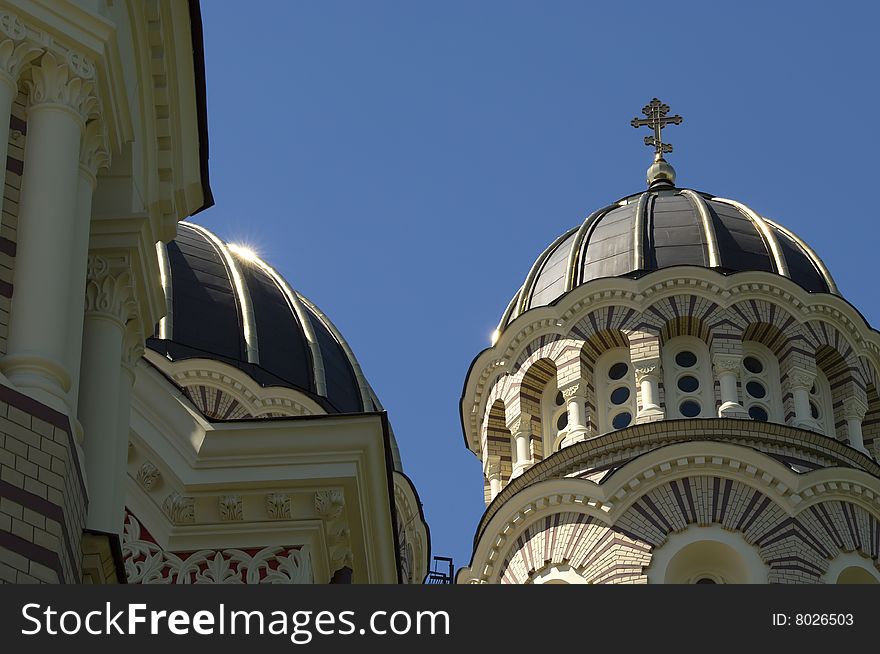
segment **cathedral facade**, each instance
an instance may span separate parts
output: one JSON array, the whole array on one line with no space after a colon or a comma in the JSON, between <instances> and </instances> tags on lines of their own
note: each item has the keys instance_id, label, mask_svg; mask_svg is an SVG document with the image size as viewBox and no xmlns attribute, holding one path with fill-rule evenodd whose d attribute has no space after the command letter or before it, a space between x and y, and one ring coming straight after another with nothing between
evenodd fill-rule
<instances>
[{"instance_id":1,"label":"cathedral facade","mask_svg":"<svg viewBox=\"0 0 880 654\"><path fill-rule=\"evenodd\" d=\"M389 419L348 344L327 316L265 261L186 219L211 206L200 7L196 0L3 0L0 4L0 121L10 125L0 142L5 160L0 264L0 581L15 583L420 583L426 574L430 544L418 494L404 473Z\"/></svg>"},{"instance_id":2,"label":"cathedral facade","mask_svg":"<svg viewBox=\"0 0 880 654\"><path fill-rule=\"evenodd\" d=\"M482 462L487 510L478 524L471 563L457 573L457 583L652 583L880 583L880 336L841 294L819 256L793 232L738 201L676 186L661 129L682 120L655 98L631 124L655 130L645 143L656 148L646 190L610 203L555 240L539 257L507 308L488 348L471 363L460 405L465 444Z\"/></svg>"}]
</instances>

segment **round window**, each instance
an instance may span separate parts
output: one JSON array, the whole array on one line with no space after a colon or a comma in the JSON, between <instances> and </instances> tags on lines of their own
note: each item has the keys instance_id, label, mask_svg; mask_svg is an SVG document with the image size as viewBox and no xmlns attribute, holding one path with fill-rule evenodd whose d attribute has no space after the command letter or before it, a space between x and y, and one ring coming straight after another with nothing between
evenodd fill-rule
<instances>
[{"instance_id":1,"label":"round window","mask_svg":"<svg viewBox=\"0 0 880 654\"><path fill-rule=\"evenodd\" d=\"M555 404L558 406L562 406L564 403L564 398L562 392L560 392L562 391L558 392L555 398Z\"/></svg>"},{"instance_id":2,"label":"round window","mask_svg":"<svg viewBox=\"0 0 880 654\"><path fill-rule=\"evenodd\" d=\"M632 420L632 416L630 412L625 411L618 414L614 417L612 421L612 425L614 429L622 429L626 427L630 424Z\"/></svg>"},{"instance_id":3,"label":"round window","mask_svg":"<svg viewBox=\"0 0 880 654\"><path fill-rule=\"evenodd\" d=\"M766 410L760 406L756 405L749 408L748 412L750 417L755 421L766 422L769 420L769 416Z\"/></svg>"},{"instance_id":4,"label":"round window","mask_svg":"<svg viewBox=\"0 0 880 654\"><path fill-rule=\"evenodd\" d=\"M820 411L818 407L815 403L811 401L810 403L810 407L811 413L813 419L819 419L820 415Z\"/></svg>"},{"instance_id":5,"label":"round window","mask_svg":"<svg viewBox=\"0 0 880 654\"><path fill-rule=\"evenodd\" d=\"M746 389L749 395L753 397L758 399L766 397L766 389L763 384L757 381L749 381L746 385Z\"/></svg>"},{"instance_id":6,"label":"round window","mask_svg":"<svg viewBox=\"0 0 880 654\"><path fill-rule=\"evenodd\" d=\"M678 388L682 391L686 393L690 393L696 391L699 387L699 382L696 377L690 375L686 375L679 378L677 384Z\"/></svg>"},{"instance_id":7,"label":"round window","mask_svg":"<svg viewBox=\"0 0 880 654\"><path fill-rule=\"evenodd\" d=\"M693 352L685 350L678 353L675 357L675 361L678 366L685 368L689 368L694 366L697 362L697 356Z\"/></svg>"},{"instance_id":8,"label":"round window","mask_svg":"<svg viewBox=\"0 0 880 654\"><path fill-rule=\"evenodd\" d=\"M566 428L568 424L568 417L567 412L563 412L558 418L556 424L558 430L562 430Z\"/></svg>"},{"instance_id":9,"label":"round window","mask_svg":"<svg viewBox=\"0 0 880 654\"><path fill-rule=\"evenodd\" d=\"M764 371L764 366L760 360L756 358L751 356L747 356L743 361L743 365L747 371L755 374L759 374Z\"/></svg>"},{"instance_id":10,"label":"round window","mask_svg":"<svg viewBox=\"0 0 880 654\"><path fill-rule=\"evenodd\" d=\"M630 396L630 389L627 387L617 387L611 394L611 402L616 405L622 404L628 400Z\"/></svg>"},{"instance_id":11,"label":"round window","mask_svg":"<svg viewBox=\"0 0 880 654\"><path fill-rule=\"evenodd\" d=\"M682 402L679 408L681 414L686 417L691 418L698 416L701 412L701 408L699 403L693 400L687 400Z\"/></svg>"},{"instance_id":12,"label":"round window","mask_svg":"<svg viewBox=\"0 0 880 654\"><path fill-rule=\"evenodd\" d=\"M608 375L610 379L614 380L618 380L623 378L628 372L628 368L627 363L619 362L614 364L610 367Z\"/></svg>"}]
</instances>

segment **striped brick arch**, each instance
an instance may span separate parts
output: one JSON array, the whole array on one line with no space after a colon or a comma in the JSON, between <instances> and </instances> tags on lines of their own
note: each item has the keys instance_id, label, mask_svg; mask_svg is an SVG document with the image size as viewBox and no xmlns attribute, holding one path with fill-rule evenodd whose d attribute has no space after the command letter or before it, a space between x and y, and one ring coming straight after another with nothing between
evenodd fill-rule
<instances>
[{"instance_id":1,"label":"striped brick arch","mask_svg":"<svg viewBox=\"0 0 880 654\"><path fill-rule=\"evenodd\" d=\"M868 557L880 568L880 522L864 508L849 502L830 501L814 504L793 517L761 491L738 481L711 476L694 476L672 481L645 494L634 503L616 523L616 527L634 539L655 547L661 546L671 533L682 531L691 525L707 526L713 524L741 534L747 542L757 548L763 561L770 567L768 583L818 583L830 560L842 552L857 551Z\"/></svg>"},{"instance_id":2,"label":"striped brick arch","mask_svg":"<svg viewBox=\"0 0 880 654\"><path fill-rule=\"evenodd\" d=\"M183 391L186 396L199 410L205 417L213 419L224 420L244 419L253 417L251 413L237 400L232 396L219 389L203 385L186 386Z\"/></svg>"},{"instance_id":3,"label":"striped brick arch","mask_svg":"<svg viewBox=\"0 0 880 654\"><path fill-rule=\"evenodd\" d=\"M584 583L648 583L642 569L650 563L650 546L599 522L591 516L574 512L552 514L535 522L520 535L510 553L501 566L500 584L520 584L527 583L543 570L554 565L567 564L576 570L584 579Z\"/></svg>"}]
</instances>

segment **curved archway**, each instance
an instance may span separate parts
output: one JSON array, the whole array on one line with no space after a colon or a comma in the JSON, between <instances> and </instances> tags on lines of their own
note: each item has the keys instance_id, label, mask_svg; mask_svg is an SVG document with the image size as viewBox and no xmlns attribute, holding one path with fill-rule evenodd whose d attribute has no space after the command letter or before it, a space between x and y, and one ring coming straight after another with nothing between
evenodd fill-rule
<instances>
[{"instance_id":1,"label":"curved archway","mask_svg":"<svg viewBox=\"0 0 880 654\"><path fill-rule=\"evenodd\" d=\"M726 530L717 525L703 527L694 525L684 531L671 535L664 544L654 550L651 563L647 571L648 582L654 584L684 584L707 583L744 584L767 583L768 568L755 548L747 543L741 535Z\"/></svg>"}]
</instances>

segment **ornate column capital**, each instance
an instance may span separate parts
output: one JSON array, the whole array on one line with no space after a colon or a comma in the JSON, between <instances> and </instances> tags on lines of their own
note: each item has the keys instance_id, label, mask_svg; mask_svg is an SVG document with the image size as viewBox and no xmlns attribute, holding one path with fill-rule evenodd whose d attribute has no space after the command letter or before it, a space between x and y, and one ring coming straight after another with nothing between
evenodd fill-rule
<instances>
[{"instance_id":1,"label":"ornate column capital","mask_svg":"<svg viewBox=\"0 0 880 654\"><path fill-rule=\"evenodd\" d=\"M490 480L494 477L500 479L501 471L501 458L497 455L489 455L486 459L484 469L486 478Z\"/></svg>"},{"instance_id":2,"label":"ornate column capital","mask_svg":"<svg viewBox=\"0 0 880 654\"><path fill-rule=\"evenodd\" d=\"M47 104L58 105L66 107L76 114L83 123L96 113L98 103L93 82L95 67L89 60L73 51L68 52L67 61L59 61L59 57L48 50L36 65L31 66L31 79L26 82L30 97L31 108Z\"/></svg>"},{"instance_id":3,"label":"ornate column capital","mask_svg":"<svg viewBox=\"0 0 880 654\"><path fill-rule=\"evenodd\" d=\"M653 377L659 379L661 372L661 363L659 358L651 358L632 362L634 368L636 383L640 385L645 378Z\"/></svg>"},{"instance_id":4,"label":"ornate column capital","mask_svg":"<svg viewBox=\"0 0 880 654\"><path fill-rule=\"evenodd\" d=\"M109 168L110 162L110 157L107 146L107 136L102 122L96 119L87 122L81 141L80 158L80 169L87 174L93 187L96 182L97 173L101 169Z\"/></svg>"},{"instance_id":5,"label":"ornate column capital","mask_svg":"<svg viewBox=\"0 0 880 654\"><path fill-rule=\"evenodd\" d=\"M798 367L791 367L788 371L788 378L789 384L792 390L796 390L799 389L808 391L811 389L816 377L816 371Z\"/></svg>"},{"instance_id":6,"label":"ornate column capital","mask_svg":"<svg viewBox=\"0 0 880 654\"><path fill-rule=\"evenodd\" d=\"M721 375L731 373L739 377L742 359L742 355L728 354L714 354L712 357L714 374L720 377Z\"/></svg>"},{"instance_id":7,"label":"ornate column capital","mask_svg":"<svg viewBox=\"0 0 880 654\"><path fill-rule=\"evenodd\" d=\"M581 379L564 387L559 389L563 396L565 402L569 402L576 397L582 398L586 399L586 385Z\"/></svg>"},{"instance_id":8,"label":"ornate column capital","mask_svg":"<svg viewBox=\"0 0 880 654\"><path fill-rule=\"evenodd\" d=\"M135 319L131 319L126 322L122 346L122 364L124 369L130 373L132 382L134 381L134 370L138 361L144 353L144 338L139 321Z\"/></svg>"},{"instance_id":9,"label":"ornate column capital","mask_svg":"<svg viewBox=\"0 0 880 654\"><path fill-rule=\"evenodd\" d=\"M531 435L532 428L531 425L531 417L529 414L521 413L507 423L508 428L512 435L522 434Z\"/></svg>"},{"instance_id":10,"label":"ornate column capital","mask_svg":"<svg viewBox=\"0 0 880 654\"><path fill-rule=\"evenodd\" d=\"M322 489L315 493L315 511L324 521L327 536L328 554L331 575L344 567L353 568L353 555L350 543L350 531L344 513L345 502L343 492L338 489Z\"/></svg>"},{"instance_id":11,"label":"ornate column capital","mask_svg":"<svg viewBox=\"0 0 880 654\"><path fill-rule=\"evenodd\" d=\"M122 326L134 315L136 307L130 272L126 269L119 271L113 270L108 259L98 255L89 255L87 266L87 280L85 296L85 314L98 314L116 321Z\"/></svg>"},{"instance_id":12,"label":"ornate column capital","mask_svg":"<svg viewBox=\"0 0 880 654\"><path fill-rule=\"evenodd\" d=\"M16 43L12 38L0 40L0 80L6 83L13 91L17 91L19 78L24 67L36 58L42 52L41 48L27 41Z\"/></svg>"},{"instance_id":13,"label":"ornate column capital","mask_svg":"<svg viewBox=\"0 0 880 654\"><path fill-rule=\"evenodd\" d=\"M847 420L858 420L860 423L864 418L868 409L867 403L857 397L848 397L843 401L842 408L842 415Z\"/></svg>"}]
</instances>

